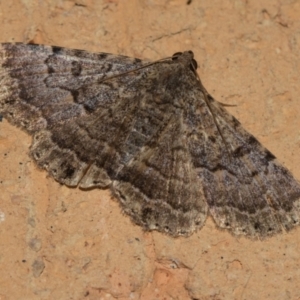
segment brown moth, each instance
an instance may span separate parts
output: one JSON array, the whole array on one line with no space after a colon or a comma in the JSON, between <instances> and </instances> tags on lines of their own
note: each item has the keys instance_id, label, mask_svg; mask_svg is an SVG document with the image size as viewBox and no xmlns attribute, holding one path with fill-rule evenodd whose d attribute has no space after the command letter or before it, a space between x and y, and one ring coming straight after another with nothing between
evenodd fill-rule
<instances>
[{"instance_id":1,"label":"brown moth","mask_svg":"<svg viewBox=\"0 0 300 300\"><path fill-rule=\"evenodd\" d=\"M299 224L300 185L286 168L250 134L244 130L238 121L207 93L196 72L197 65L191 51L176 53L173 57L154 62L104 53L95 53L50 46L5 43L0 45L0 114L10 122L25 130L33 137L30 149L30 155L39 167L44 169L59 182L68 186L77 186L83 189L97 188L109 188L118 200L124 212L128 214L134 222L147 230L158 230L174 236L187 235L202 227L209 212L219 227L228 229L235 234L261 238L290 229Z\"/></svg>"}]
</instances>

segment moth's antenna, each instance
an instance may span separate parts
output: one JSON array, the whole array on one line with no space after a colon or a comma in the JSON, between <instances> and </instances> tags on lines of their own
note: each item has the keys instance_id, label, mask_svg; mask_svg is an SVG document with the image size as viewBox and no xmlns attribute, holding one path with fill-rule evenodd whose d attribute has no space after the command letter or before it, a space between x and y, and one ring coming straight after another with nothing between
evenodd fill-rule
<instances>
[{"instance_id":1,"label":"moth's antenna","mask_svg":"<svg viewBox=\"0 0 300 300\"><path fill-rule=\"evenodd\" d=\"M165 57L167 58L160 59L156 61L148 63L139 67L135 68L131 70L126 71L122 73L118 74L102 79L99 83L101 83L107 80L108 80L125 75L129 73L131 73L140 70L158 63L164 61L171 59L173 57Z\"/></svg>"}]
</instances>

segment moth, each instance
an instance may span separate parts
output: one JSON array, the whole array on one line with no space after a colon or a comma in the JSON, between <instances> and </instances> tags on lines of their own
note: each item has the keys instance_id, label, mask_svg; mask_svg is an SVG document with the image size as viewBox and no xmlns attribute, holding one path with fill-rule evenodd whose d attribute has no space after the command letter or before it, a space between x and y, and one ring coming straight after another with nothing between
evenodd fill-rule
<instances>
[{"instance_id":1,"label":"moth","mask_svg":"<svg viewBox=\"0 0 300 300\"><path fill-rule=\"evenodd\" d=\"M207 215L211 215L218 226L227 229L234 234L262 238L290 229L299 224L300 186L289 171L278 162L274 155L260 144L256 138L246 131L234 117L205 90L197 73L197 64L192 51L175 54L171 57L154 62L105 53L91 53L84 51L51 46L16 43L5 43L0 45L0 114L11 123L28 132L33 137L29 153L39 168L45 169L55 180L62 184L83 189L100 188L109 188L118 200L122 209L137 224L148 230L157 230L175 237L181 235L187 236L204 225Z\"/></svg>"}]
</instances>

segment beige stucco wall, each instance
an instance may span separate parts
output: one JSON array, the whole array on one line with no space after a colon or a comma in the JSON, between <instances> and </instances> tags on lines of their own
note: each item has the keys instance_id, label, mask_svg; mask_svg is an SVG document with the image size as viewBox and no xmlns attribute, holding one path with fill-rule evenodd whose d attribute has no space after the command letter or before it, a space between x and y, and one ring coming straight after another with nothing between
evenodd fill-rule
<instances>
[{"instance_id":1,"label":"beige stucco wall","mask_svg":"<svg viewBox=\"0 0 300 300\"><path fill-rule=\"evenodd\" d=\"M117 202L112 199L108 191L95 190L86 192L61 186L44 172L37 169L27 153L32 138L3 120L0 124L0 300L21 299L39 300L44 299L279 299L300 299L299 245L300 228L264 241L252 241L246 238L238 238L218 229L210 217L202 230L187 238L172 238L156 232L146 233L121 212ZM188 6L185 0L93 0L61 1L15 0L0 2L0 42L16 41L41 43L88 50L114 53L155 60L183 50L193 50L199 65L199 74L208 91L219 101L237 105L228 109L253 134L300 180L300 83L300 1L260 0L193 1Z\"/></svg>"}]
</instances>

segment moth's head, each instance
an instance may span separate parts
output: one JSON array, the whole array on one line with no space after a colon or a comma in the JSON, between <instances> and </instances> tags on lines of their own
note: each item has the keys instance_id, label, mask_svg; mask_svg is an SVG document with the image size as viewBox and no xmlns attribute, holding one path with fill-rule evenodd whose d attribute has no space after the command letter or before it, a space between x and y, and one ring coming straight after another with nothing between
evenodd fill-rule
<instances>
[{"instance_id":1,"label":"moth's head","mask_svg":"<svg viewBox=\"0 0 300 300\"><path fill-rule=\"evenodd\" d=\"M177 52L172 56L172 60L175 61L175 60L181 63L182 63L187 66L188 66L195 74L198 66L197 62L194 58L194 54L193 52L189 50L190 51L181 52Z\"/></svg>"}]
</instances>

